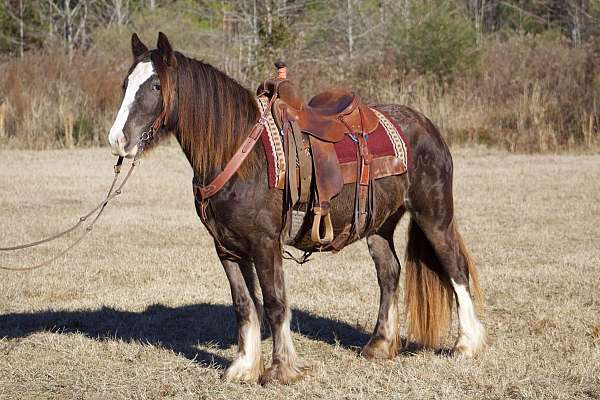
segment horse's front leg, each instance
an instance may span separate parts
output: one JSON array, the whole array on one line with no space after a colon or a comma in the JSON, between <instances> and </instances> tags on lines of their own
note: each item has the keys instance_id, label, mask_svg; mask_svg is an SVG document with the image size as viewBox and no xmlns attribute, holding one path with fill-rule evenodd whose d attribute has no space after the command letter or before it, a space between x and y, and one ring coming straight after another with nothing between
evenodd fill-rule
<instances>
[{"instance_id":1,"label":"horse's front leg","mask_svg":"<svg viewBox=\"0 0 600 400\"><path fill-rule=\"evenodd\" d=\"M257 382L264 371L264 367L261 350L261 340L260 315L257 310L254 299L254 295L249 288L246 282L244 269L252 268L251 263L238 263L221 259L231 288L232 298L238 324L238 350L236 358L223 375L223 379L227 381L236 381Z\"/></svg>"},{"instance_id":2,"label":"horse's front leg","mask_svg":"<svg viewBox=\"0 0 600 400\"><path fill-rule=\"evenodd\" d=\"M282 266L281 246L278 237L272 239L264 238L262 239L254 257L256 270L263 295L264 310L271 329L273 346L272 364L261 377L261 385L274 381L286 384L299 380L307 373L310 368L300 361L295 350L290 329L291 311L287 302L284 274Z\"/></svg>"}]
</instances>

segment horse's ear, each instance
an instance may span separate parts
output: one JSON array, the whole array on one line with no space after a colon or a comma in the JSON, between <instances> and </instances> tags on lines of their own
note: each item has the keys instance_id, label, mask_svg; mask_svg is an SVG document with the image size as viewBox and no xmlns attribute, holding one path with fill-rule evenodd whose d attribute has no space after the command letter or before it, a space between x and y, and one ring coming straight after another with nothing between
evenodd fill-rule
<instances>
[{"instance_id":1,"label":"horse's ear","mask_svg":"<svg viewBox=\"0 0 600 400\"><path fill-rule=\"evenodd\" d=\"M140 56L148 51L148 49L146 45L144 45L136 33L133 33L131 38L132 52L134 60L134 61Z\"/></svg>"},{"instance_id":2,"label":"horse's ear","mask_svg":"<svg viewBox=\"0 0 600 400\"><path fill-rule=\"evenodd\" d=\"M159 51L167 65L171 66L175 66L176 62L175 56L171 45L167 37L164 33L160 32L159 31L157 43L157 47Z\"/></svg>"}]
</instances>

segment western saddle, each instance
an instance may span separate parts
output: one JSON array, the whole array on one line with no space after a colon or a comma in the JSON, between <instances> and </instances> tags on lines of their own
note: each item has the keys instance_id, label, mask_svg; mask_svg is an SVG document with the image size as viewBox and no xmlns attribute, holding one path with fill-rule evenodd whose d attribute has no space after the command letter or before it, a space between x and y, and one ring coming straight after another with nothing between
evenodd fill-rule
<instances>
[{"instance_id":1,"label":"western saddle","mask_svg":"<svg viewBox=\"0 0 600 400\"><path fill-rule=\"evenodd\" d=\"M292 211L302 205L313 211L314 216L310 230L311 241L321 250L339 250L354 238L363 237L372 221L373 206L371 165L372 158L366 143L367 135L376 129L379 123L377 115L368 107L362 103L356 94L340 89L334 89L318 94L305 103L298 88L286 79L287 71L285 64L279 60L275 65L278 71L277 78L267 80L258 87L257 94L267 96L270 100L275 121L282 134L286 161L285 205L287 229L286 244L293 244L302 239L308 230L307 214L300 229L292 235ZM344 183L356 182L353 220L335 237L331 220L330 201L340 193ZM348 135L356 145L357 156L356 171L350 178L344 175L337 158L334 144L343 140Z\"/></svg>"}]
</instances>

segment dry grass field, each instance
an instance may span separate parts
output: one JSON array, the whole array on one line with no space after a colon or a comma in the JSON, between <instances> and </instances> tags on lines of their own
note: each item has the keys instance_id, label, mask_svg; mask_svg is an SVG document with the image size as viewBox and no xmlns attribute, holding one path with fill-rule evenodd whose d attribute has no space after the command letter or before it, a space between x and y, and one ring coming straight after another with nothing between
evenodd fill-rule
<instances>
[{"instance_id":1,"label":"dry grass field","mask_svg":"<svg viewBox=\"0 0 600 400\"><path fill-rule=\"evenodd\" d=\"M454 149L456 208L463 235L478 264L487 304L481 318L491 338L491 346L478 359L458 359L443 351L418 350L412 347L392 361L370 362L357 356L359 348L365 343L377 317L378 293L375 271L363 240L336 255L317 255L306 265L285 264L293 317L294 338L299 354L314 367L311 377L292 386L224 384L218 378L236 352L236 331L228 284L206 231L195 214L191 189L191 171L179 149L167 146L146 157L122 196L112 204L87 241L53 266L30 273L0 273L0 399L154 399L158 398L213 399L289 398L300 399L501 399L600 399L600 155L516 155L478 149ZM65 227L99 200L111 179L112 158L107 148L70 151L0 151L0 246L35 240ZM31 264L59 250L67 242L59 242L40 250L0 255L0 264L11 266ZM396 235L397 248L404 249L406 220ZM269 360L271 344L266 332L262 350ZM445 344L450 348L456 335L455 325Z\"/></svg>"}]
</instances>

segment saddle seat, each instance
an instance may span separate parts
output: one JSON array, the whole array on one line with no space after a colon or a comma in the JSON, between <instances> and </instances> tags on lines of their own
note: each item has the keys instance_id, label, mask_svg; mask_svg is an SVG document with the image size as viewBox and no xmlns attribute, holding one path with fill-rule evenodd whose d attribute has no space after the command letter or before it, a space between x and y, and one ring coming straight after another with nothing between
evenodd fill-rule
<instances>
[{"instance_id":1,"label":"saddle seat","mask_svg":"<svg viewBox=\"0 0 600 400\"><path fill-rule=\"evenodd\" d=\"M357 96L352 92L340 89L331 89L331 90L323 92L311 98L307 104L307 108L313 113L325 117L331 117L341 113L347 113L352 111L357 105Z\"/></svg>"},{"instance_id":2,"label":"saddle seat","mask_svg":"<svg viewBox=\"0 0 600 400\"><path fill-rule=\"evenodd\" d=\"M298 123L302 131L321 140L334 143L342 140L346 134L353 134L357 133L366 134L370 133L376 129L378 124L378 119L371 109L363 104L355 93L340 89L332 89L316 95L310 99L298 113Z\"/></svg>"}]
</instances>

